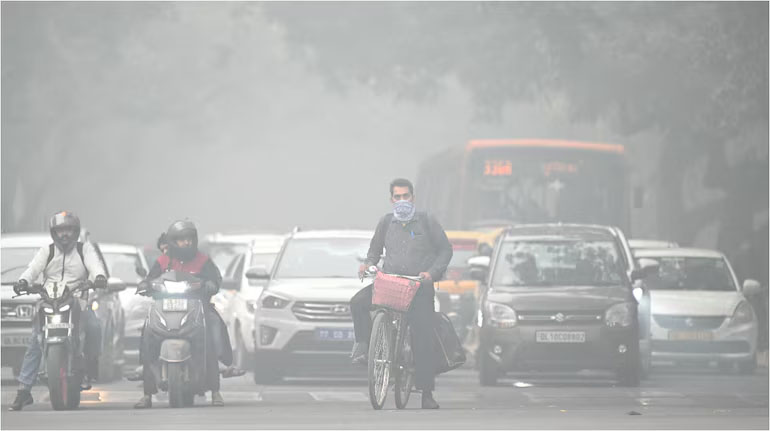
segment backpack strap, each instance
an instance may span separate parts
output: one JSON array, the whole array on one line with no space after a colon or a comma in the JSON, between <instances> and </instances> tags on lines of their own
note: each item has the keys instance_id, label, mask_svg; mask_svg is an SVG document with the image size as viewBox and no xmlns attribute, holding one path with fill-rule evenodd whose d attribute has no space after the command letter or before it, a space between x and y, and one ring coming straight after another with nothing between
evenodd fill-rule
<instances>
[{"instance_id":1,"label":"backpack strap","mask_svg":"<svg viewBox=\"0 0 770 431\"><path fill-rule=\"evenodd\" d=\"M49 246L49 254L47 259L46 266L47 267L53 259L55 252L55 244L53 243L52 242Z\"/></svg>"}]
</instances>

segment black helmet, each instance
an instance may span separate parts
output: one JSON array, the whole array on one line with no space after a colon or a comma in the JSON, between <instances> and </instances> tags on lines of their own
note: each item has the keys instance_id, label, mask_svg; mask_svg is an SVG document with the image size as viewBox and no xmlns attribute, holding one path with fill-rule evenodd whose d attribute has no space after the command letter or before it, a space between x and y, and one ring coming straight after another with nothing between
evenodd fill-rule
<instances>
[{"instance_id":1,"label":"black helmet","mask_svg":"<svg viewBox=\"0 0 770 431\"><path fill-rule=\"evenodd\" d=\"M65 253L72 249L78 240L81 229L79 218L73 213L65 211L61 211L53 215L50 220L49 225L50 233L53 240L57 247ZM69 227L73 231L71 235L66 235L60 238L56 231L61 230Z\"/></svg>"},{"instance_id":2,"label":"black helmet","mask_svg":"<svg viewBox=\"0 0 770 431\"><path fill-rule=\"evenodd\" d=\"M194 224L188 220L180 220L171 224L166 233L166 240L168 244L170 256L185 261L193 260L197 252L198 240L197 230ZM177 240L182 239L183 238L190 238L192 241L192 247L178 247Z\"/></svg>"}]
</instances>

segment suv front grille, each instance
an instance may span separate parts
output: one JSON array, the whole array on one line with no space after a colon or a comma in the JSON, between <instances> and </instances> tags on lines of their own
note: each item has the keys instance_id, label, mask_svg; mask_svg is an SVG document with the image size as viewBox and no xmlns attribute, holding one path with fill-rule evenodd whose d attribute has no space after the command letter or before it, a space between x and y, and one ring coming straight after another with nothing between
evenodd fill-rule
<instances>
[{"instance_id":1,"label":"suv front grille","mask_svg":"<svg viewBox=\"0 0 770 431\"><path fill-rule=\"evenodd\" d=\"M656 323L663 328L668 329L679 329L683 330L692 329L715 329L720 327L725 320L725 316L681 316L655 315L653 317Z\"/></svg>"},{"instance_id":2,"label":"suv front grille","mask_svg":"<svg viewBox=\"0 0 770 431\"><path fill-rule=\"evenodd\" d=\"M350 308L350 304L346 302L297 302L293 305L292 310L297 319L304 321L343 322L347 322L352 320Z\"/></svg>"}]
</instances>

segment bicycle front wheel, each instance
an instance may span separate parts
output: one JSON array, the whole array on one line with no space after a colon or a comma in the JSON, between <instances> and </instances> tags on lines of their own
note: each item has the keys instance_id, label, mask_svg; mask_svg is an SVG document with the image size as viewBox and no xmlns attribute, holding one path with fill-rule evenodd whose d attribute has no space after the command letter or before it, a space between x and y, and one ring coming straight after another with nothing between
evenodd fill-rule
<instances>
[{"instance_id":1,"label":"bicycle front wheel","mask_svg":"<svg viewBox=\"0 0 770 431\"><path fill-rule=\"evenodd\" d=\"M413 356L411 348L411 332L408 325L405 325L401 332L401 336L400 345L397 351L396 373L395 380L395 401L397 409L404 409L408 402L412 389L414 381L414 367Z\"/></svg>"},{"instance_id":2,"label":"bicycle front wheel","mask_svg":"<svg viewBox=\"0 0 770 431\"><path fill-rule=\"evenodd\" d=\"M387 313L381 310L377 312L373 320L372 329L369 346L368 359L368 372L369 394L370 401L374 409L378 410L382 408L385 402L387 395L390 376L390 367L394 350L393 339L390 322L388 322Z\"/></svg>"}]
</instances>

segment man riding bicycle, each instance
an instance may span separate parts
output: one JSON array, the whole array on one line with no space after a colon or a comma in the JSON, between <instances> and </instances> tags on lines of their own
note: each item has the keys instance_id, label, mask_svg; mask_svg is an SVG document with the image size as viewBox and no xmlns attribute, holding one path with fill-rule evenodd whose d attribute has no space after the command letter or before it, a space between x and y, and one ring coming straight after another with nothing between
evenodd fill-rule
<instances>
[{"instance_id":1,"label":"man riding bicycle","mask_svg":"<svg viewBox=\"0 0 770 431\"><path fill-rule=\"evenodd\" d=\"M377 265L385 248L387 252L384 259L383 272L388 273L422 277L422 283L414 298L408 316L412 334L415 363L415 387L422 392L422 409L436 409L440 407L431 395L435 385L435 374L433 360L433 338L434 290L433 283L442 277L452 257L452 247L442 227L435 218L424 212L417 212L414 203L414 192L412 183L405 179L396 179L390 185L391 202L394 210L380 219L371 242L365 262L359 268L360 277L370 265ZM371 331L372 285L364 288L351 298L351 307L356 341L352 355L354 364L366 364L368 347Z\"/></svg>"}]
</instances>

